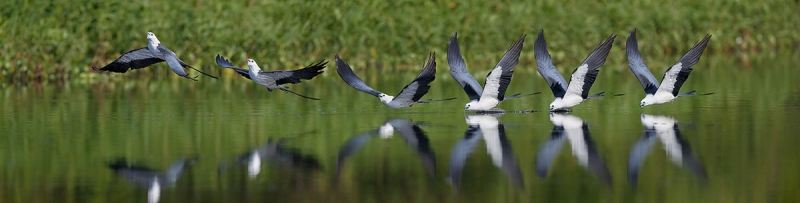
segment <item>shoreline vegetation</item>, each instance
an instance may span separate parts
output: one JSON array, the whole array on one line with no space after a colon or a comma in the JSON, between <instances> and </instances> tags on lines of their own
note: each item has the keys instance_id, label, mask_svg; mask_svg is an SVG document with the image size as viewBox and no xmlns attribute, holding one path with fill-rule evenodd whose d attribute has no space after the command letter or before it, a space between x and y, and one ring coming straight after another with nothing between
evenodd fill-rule
<instances>
[{"instance_id":1,"label":"shoreline vegetation","mask_svg":"<svg viewBox=\"0 0 800 203\"><path fill-rule=\"evenodd\" d=\"M388 1L360 0L341 2L315 0L259 1L217 1L199 0L187 2L138 1L134 2L91 0L80 3L63 0L44 1L40 0L26 1L13 0L0 3L0 37L6 41L0 48L0 75L6 83L22 83L76 80L88 82L108 80L117 77L157 77L149 75L168 71L166 64L125 73L130 76L93 72L91 66L102 67L129 50L146 46L146 32L153 32L182 59L192 66L221 77L237 77L234 73L217 66L212 59L219 53L238 66L245 66L245 59L254 58L266 69L295 69L321 59L331 61L337 53L348 60L356 71L367 68L385 71L420 69L428 52L436 52L441 68L446 68L446 44L453 32L458 32L463 54L469 66L492 66L518 35L525 33L529 34L521 58L521 64L534 63L532 47L535 35L541 29L545 30L556 66L563 71L578 63L605 37L615 34L624 39L634 27L638 29L640 49L646 61L655 65L672 63L693 44L707 34L713 35L705 54L709 55L726 54L748 63L748 55L781 52L796 53L800 43L800 16L794 13L800 9L800 2L789 0L763 1L693 1L689 0L651 1L588 2L547 0L532 2L482 1ZM610 58L611 62L625 63L624 40L616 40ZM328 75L335 65L329 63ZM613 70L628 68L613 66Z\"/></svg>"}]
</instances>

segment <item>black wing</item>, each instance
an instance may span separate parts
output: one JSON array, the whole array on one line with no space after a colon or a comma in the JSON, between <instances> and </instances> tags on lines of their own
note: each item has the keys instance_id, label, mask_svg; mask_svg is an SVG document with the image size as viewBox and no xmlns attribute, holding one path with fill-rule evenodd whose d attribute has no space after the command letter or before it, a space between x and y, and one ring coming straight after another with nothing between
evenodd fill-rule
<instances>
[{"instance_id":1,"label":"black wing","mask_svg":"<svg viewBox=\"0 0 800 203\"><path fill-rule=\"evenodd\" d=\"M156 63L162 62L165 60L160 56L155 56L149 51L147 47L143 47L129 51L122 55L118 58L109 64L101 68L97 68L93 66L93 70L109 71L111 72L124 73L131 69L137 69L144 68Z\"/></svg>"}]
</instances>

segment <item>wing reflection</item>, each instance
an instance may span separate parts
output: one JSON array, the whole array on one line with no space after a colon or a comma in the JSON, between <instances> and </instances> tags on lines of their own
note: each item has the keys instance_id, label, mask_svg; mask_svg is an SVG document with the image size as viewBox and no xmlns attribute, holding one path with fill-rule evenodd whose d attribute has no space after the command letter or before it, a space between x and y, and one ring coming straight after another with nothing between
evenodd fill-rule
<instances>
[{"instance_id":1,"label":"wing reflection","mask_svg":"<svg viewBox=\"0 0 800 203\"><path fill-rule=\"evenodd\" d=\"M157 171L146 166L133 165L127 161L119 160L113 162L109 164L109 168L115 171L117 175L128 181L133 183L138 186L143 188L147 188L148 192L148 202L151 203L159 202L161 188L170 187L175 183L182 173L187 167L195 162L195 159L180 158L172 163L166 171Z\"/></svg>"},{"instance_id":2,"label":"wing reflection","mask_svg":"<svg viewBox=\"0 0 800 203\"><path fill-rule=\"evenodd\" d=\"M588 126L581 118L572 115L557 113L550 113L550 120L555 125L551 133L551 138L544 143L537 154L536 165L536 171L537 175L543 178L545 177L554 160L560 152L563 145L564 139L569 141L573 156L577 159L579 164L593 173L599 180L608 185L612 184L612 177L603 159L599 154L594 143L591 138Z\"/></svg>"},{"instance_id":3,"label":"wing reflection","mask_svg":"<svg viewBox=\"0 0 800 203\"><path fill-rule=\"evenodd\" d=\"M394 134L394 130L398 131L402 139L411 147L416 151L429 178L434 178L436 168L435 155L430 145L428 138L418 125L411 120L396 118L394 119L390 119L385 122L379 128L357 136L347 141L344 146L341 147L337 157L337 178L340 173L343 166L347 158L351 156L361 148L367 141L376 136L379 136L384 139L391 138Z\"/></svg>"},{"instance_id":4,"label":"wing reflection","mask_svg":"<svg viewBox=\"0 0 800 203\"><path fill-rule=\"evenodd\" d=\"M461 176L467 160L480 139L483 138L486 145L487 151L495 166L499 168L508 175L514 185L521 189L524 188L524 182L522 174L512 149L510 143L506 137L504 126L496 117L503 114L497 115L468 115L465 119L469 125L463 139L456 143L451 153L449 170L450 174L450 181L457 189L459 185Z\"/></svg>"},{"instance_id":5,"label":"wing reflection","mask_svg":"<svg viewBox=\"0 0 800 203\"><path fill-rule=\"evenodd\" d=\"M284 140L274 141L270 138L267 143L260 146L254 149L244 153L236 158L236 162L247 167L248 176L251 178L255 178L260 173L262 163L265 162L278 167L284 167L295 171L306 172L315 171L321 169L321 166L318 160L312 156L300 153L297 149L294 149L284 146ZM222 162L218 167L218 171L220 173L229 167L229 163Z\"/></svg>"},{"instance_id":6,"label":"wing reflection","mask_svg":"<svg viewBox=\"0 0 800 203\"><path fill-rule=\"evenodd\" d=\"M686 169L691 173L704 181L708 178L705 170L702 165L692 153L690 146L681 136L677 122L674 118L664 116L641 114L641 122L645 127L645 131L643 135L633 146L630 153L628 167L628 174L631 185L634 189L637 187L638 175L640 169L646 158L649 153L650 149L656 140L660 140L665 150L667 155L673 163Z\"/></svg>"}]
</instances>

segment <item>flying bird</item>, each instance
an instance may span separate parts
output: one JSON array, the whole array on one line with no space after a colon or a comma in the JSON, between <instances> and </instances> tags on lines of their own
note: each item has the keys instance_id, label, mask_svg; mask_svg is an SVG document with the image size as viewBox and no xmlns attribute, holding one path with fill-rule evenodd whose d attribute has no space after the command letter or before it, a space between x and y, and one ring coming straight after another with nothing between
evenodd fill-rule
<instances>
[{"instance_id":1,"label":"flying bird","mask_svg":"<svg viewBox=\"0 0 800 203\"><path fill-rule=\"evenodd\" d=\"M487 152L495 166L503 171L509 178L514 185L521 189L524 188L524 179L520 168L509 141L506 136L504 125L495 117L503 114L491 114L487 115L469 115L464 118L469 126L463 139L457 143L452 150L449 165L449 180L457 189L460 183L461 175L466 165L467 160L481 138L484 140Z\"/></svg>"},{"instance_id":2,"label":"flying bird","mask_svg":"<svg viewBox=\"0 0 800 203\"><path fill-rule=\"evenodd\" d=\"M458 42L457 33L454 33L449 42L448 45L447 57L451 75L461 86L471 101L465 105L465 109L482 107L476 105L480 100L484 89L466 68L466 65L460 51L460 47ZM495 68L496 69L502 65L507 66L510 64L516 64L523 44L518 39L519 44L514 44L507 52ZM503 95L497 94L501 101L532 95L538 94L541 92L530 93L532 94L521 95L520 93L505 97ZM507 76L509 83L513 71L510 70L515 65L509 65L512 67L508 67ZM504 92L508 85L506 82L504 87L499 87ZM492 106L481 110L487 110L493 108L496 104ZM524 40L524 35L519 39ZM487 82L489 81L489 77L487 75ZM504 74L500 74L501 79ZM498 82L502 80L492 80Z\"/></svg>"},{"instance_id":3,"label":"flying bird","mask_svg":"<svg viewBox=\"0 0 800 203\"><path fill-rule=\"evenodd\" d=\"M645 65L642 57L638 49L638 43L636 37L636 28L631 33L627 40L626 49L630 69L636 76L640 82L646 94L645 98L641 100L640 107L671 102L678 97L689 96L694 96L694 90L683 94L679 94L679 90L686 80L693 69L691 67L698 62L706 46L710 39L711 35L706 35L702 40L697 43L682 57L670 68L669 68L663 76L661 86L654 76ZM703 95L714 94L712 93L701 94Z\"/></svg>"},{"instance_id":4,"label":"flying bird","mask_svg":"<svg viewBox=\"0 0 800 203\"><path fill-rule=\"evenodd\" d=\"M359 91L364 92L379 98L381 102L389 108L398 109L410 107L416 103L426 103L434 100L425 101L420 99L428 92L430 88L429 84L435 79L436 67L435 56L432 52L422 71L414 81L404 87L397 96L390 96L374 89L370 87L352 71L351 67L341 59L338 54L335 56L338 74L347 84ZM456 99L455 98L443 99L446 100Z\"/></svg>"},{"instance_id":5,"label":"flying bird","mask_svg":"<svg viewBox=\"0 0 800 203\"><path fill-rule=\"evenodd\" d=\"M236 72L262 86L266 87L271 93L272 89L277 89L297 95L304 98L315 100L319 100L321 99L306 96L292 91L281 85L288 83L295 84L301 82L301 80L308 80L322 73L321 69L325 68L327 62L321 61L315 64L310 65L302 69L291 71L261 71L257 63L252 59L247 59L249 70L247 70L233 66L228 60L218 54L216 57L216 63L223 67L235 70Z\"/></svg>"},{"instance_id":6,"label":"flying bird","mask_svg":"<svg viewBox=\"0 0 800 203\"><path fill-rule=\"evenodd\" d=\"M616 35L612 35L596 47L595 49L573 72L570 79L570 83L567 82L552 63L552 59L548 51L543 31L542 29L537 38L534 47L535 58L538 66L537 70L547 82L551 89L555 97L549 108L552 111L569 111L566 109L575 106L590 98L603 97L604 91L593 95L588 95L590 89L594 82L599 72L598 68L604 64L611 48Z\"/></svg>"},{"instance_id":7,"label":"flying bird","mask_svg":"<svg viewBox=\"0 0 800 203\"><path fill-rule=\"evenodd\" d=\"M435 178L436 164L435 153L431 147L429 139L418 125L411 120L405 119L395 118L388 120L377 129L357 136L347 141L341 148L337 156L337 177L340 172L343 165L346 159L351 156L363 146L366 142L374 137L379 136L384 139L392 137L395 131L398 131L403 140L407 143L408 146L414 149L417 153L429 178Z\"/></svg>"},{"instance_id":8,"label":"flying bird","mask_svg":"<svg viewBox=\"0 0 800 203\"><path fill-rule=\"evenodd\" d=\"M599 154L595 145L591 138L588 126L584 120L576 116L566 114L550 113L550 120L555 125L551 133L551 138L544 143L537 154L536 165L536 174L542 178L546 177L548 171L552 166L554 161L560 152L564 141L568 140L572 150L572 154L581 166L589 170L604 183L610 185L612 182L612 176L603 159Z\"/></svg>"},{"instance_id":9,"label":"flying bird","mask_svg":"<svg viewBox=\"0 0 800 203\"><path fill-rule=\"evenodd\" d=\"M217 79L217 78L190 66L177 57L175 53L162 44L152 32L147 32L148 46L132 50L122 55L111 63L101 68L93 67L91 68L96 71L108 71L120 73L124 73L131 69L138 69L147 67L156 63L166 61L171 70L180 76L196 81L195 77L191 77L185 72L183 68L190 68L212 78Z\"/></svg>"},{"instance_id":10,"label":"flying bird","mask_svg":"<svg viewBox=\"0 0 800 203\"><path fill-rule=\"evenodd\" d=\"M177 180L185 169L196 161L195 159L180 158L172 163L167 171L157 171L145 166L132 165L126 161L118 160L109 164L109 168L115 171L117 175L130 182L131 182L140 187L147 188L148 192L148 202L151 203L159 202L160 194L162 187L168 187L173 185Z\"/></svg>"},{"instance_id":11,"label":"flying bird","mask_svg":"<svg viewBox=\"0 0 800 203\"><path fill-rule=\"evenodd\" d=\"M639 172L653 145L657 140L661 142L667 155L674 164L682 167L705 182L707 178L706 172L699 160L693 155L690 145L681 136L677 122L674 118L663 116L643 114L640 116L642 124L646 128L642 136L631 148L630 155L628 161L628 177L632 187L634 190L637 186Z\"/></svg>"}]
</instances>

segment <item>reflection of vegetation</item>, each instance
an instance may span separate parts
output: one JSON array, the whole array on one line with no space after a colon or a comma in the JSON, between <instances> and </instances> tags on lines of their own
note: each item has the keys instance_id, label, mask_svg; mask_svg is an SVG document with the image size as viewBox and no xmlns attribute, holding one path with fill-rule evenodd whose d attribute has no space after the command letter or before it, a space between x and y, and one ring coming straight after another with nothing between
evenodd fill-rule
<instances>
[{"instance_id":1,"label":"reflection of vegetation","mask_svg":"<svg viewBox=\"0 0 800 203\"><path fill-rule=\"evenodd\" d=\"M79 3L65 0L44 1L9 0L0 4L0 39L6 39L0 49L0 76L23 80L56 80L79 77L89 79L102 75L88 74L90 65L103 65L128 50L145 46L145 31L153 31L183 59L196 67L212 68L214 55L219 53L238 61L252 56L270 69L295 67L340 53L351 58L354 67L384 66L406 68L417 68L424 55L431 51L444 55L448 37L455 31L461 32L461 41L466 59L472 61L496 61L515 36L524 33L532 34L541 29L547 30L555 61L563 61L572 56L582 56L604 37L614 33L624 37L634 27L639 28L643 54L651 57L683 53L696 40L707 34L712 34L711 51L731 53L741 50L771 50L796 47L800 37L797 33L800 16L795 13L800 7L797 1L786 0L764 1L694 1L690 0L662 1L559 1L553 0L514 2L471 0L465 1L384 1L372 0L336 1L317 0L257 1L217 1L201 0L190 3L179 1L115 1L91 0ZM532 51L523 52L523 60L533 60ZM147 78L152 74L133 73Z\"/></svg>"},{"instance_id":2,"label":"reflection of vegetation","mask_svg":"<svg viewBox=\"0 0 800 203\"><path fill-rule=\"evenodd\" d=\"M547 113L507 114L500 117L525 179L525 192L519 192L492 164L490 157L483 154L472 156L457 195L442 177L431 181L420 165L415 152L400 138L367 145L348 164L340 179L334 179L337 150L357 133L374 129L389 118L402 117L429 124L423 126L439 165L446 165L452 148L464 135L463 103L469 102L456 82L443 71L432 85L428 98L460 97L456 100L417 106L403 110L391 110L373 101L374 97L351 90L336 76L311 80L290 88L324 99L324 103L310 101L287 94L271 94L256 84L235 79L195 83L176 77L172 81L146 76L140 80L128 80L99 85L68 84L63 86L49 85L8 86L0 89L0 202L145 202L144 192L119 179L103 165L110 158L123 157L166 169L176 156L198 155L199 162L176 183L176 188L161 194L165 202L194 202L199 194L208 202L316 202L408 202L410 197L419 202L688 202L797 202L797 190L800 186L800 158L797 154L800 80L799 58L786 55L752 57L753 68L744 68L739 62L721 55L704 55L683 88L700 92L717 92L710 96L688 98L652 108L639 108L639 102L645 95L635 76L620 62L605 64L592 90L627 94L622 97L610 97L589 101L575 108L572 114L587 121L593 138L616 182L612 189L602 189L602 183L575 162L569 151L562 151L546 180L534 176L536 151L549 137L553 124L549 122ZM670 161L662 149L652 150L640 176L637 192L633 194L625 180L630 146L640 138L645 128L640 121L641 112L671 116L688 125L680 127L684 137L692 146L708 173L708 186L699 185L696 178ZM325 170L310 176L286 178L294 173L268 167L254 180L247 179L244 170L217 175L217 163L257 146L270 138L293 137L286 145L316 158ZM508 92L550 91L530 62L518 67ZM416 71L393 72L395 77L376 77L369 70L365 82L378 89L398 89L417 75ZM531 109L544 110L552 99L551 93L502 102L499 107L509 110ZM663 73L680 55L657 63L646 57L651 72ZM482 76L490 67L471 66L474 74ZM438 167L437 177L447 175L447 167ZM486 153L479 145L476 153ZM577 64L581 58L564 64ZM296 135L317 130L314 134Z\"/></svg>"}]
</instances>

